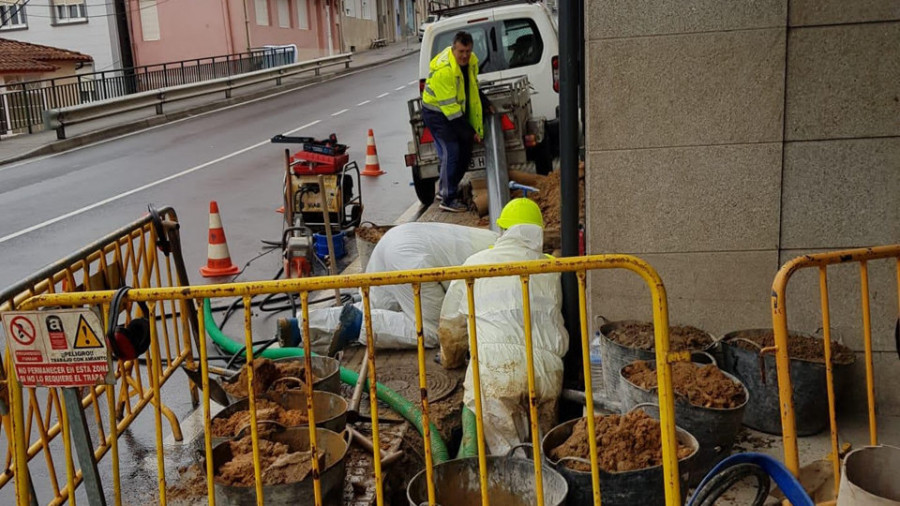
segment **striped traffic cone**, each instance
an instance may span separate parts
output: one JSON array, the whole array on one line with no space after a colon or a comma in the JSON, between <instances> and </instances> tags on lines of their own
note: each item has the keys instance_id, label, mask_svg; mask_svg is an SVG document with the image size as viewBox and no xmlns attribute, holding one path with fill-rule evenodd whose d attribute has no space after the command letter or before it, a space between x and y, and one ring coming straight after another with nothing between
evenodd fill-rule
<instances>
[{"instance_id":1,"label":"striped traffic cone","mask_svg":"<svg viewBox=\"0 0 900 506\"><path fill-rule=\"evenodd\" d=\"M366 158L366 164L364 169L361 174L364 176L379 176L386 173L380 169L380 164L378 159L373 130L369 128L368 132Z\"/></svg>"},{"instance_id":2,"label":"striped traffic cone","mask_svg":"<svg viewBox=\"0 0 900 506\"><path fill-rule=\"evenodd\" d=\"M207 265L200 268L201 275L205 277L213 277L228 276L238 274L240 270L231 260L221 219L216 201L211 201L209 213L208 256L208 261Z\"/></svg>"}]
</instances>

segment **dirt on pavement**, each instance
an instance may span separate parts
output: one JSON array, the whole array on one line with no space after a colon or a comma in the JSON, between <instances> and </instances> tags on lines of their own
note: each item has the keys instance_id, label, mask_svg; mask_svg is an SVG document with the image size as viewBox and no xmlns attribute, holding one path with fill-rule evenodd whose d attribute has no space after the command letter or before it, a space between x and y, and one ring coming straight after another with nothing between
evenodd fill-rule
<instances>
[{"instance_id":1,"label":"dirt on pavement","mask_svg":"<svg viewBox=\"0 0 900 506\"><path fill-rule=\"evenodd\" d=\"M672 364L672 383L676 394L687 399L689 403L696 406L708 408L727 409L736 408L745 402L746 398L745 392L741 385L725 375L719 368L712 364L700 365L684 362L677 362ZM624 367L623 375L626 379L637 386L646 390L657 387L657 373L652 363L645 361L637 361Z\"/></svg>"}]
</instances>

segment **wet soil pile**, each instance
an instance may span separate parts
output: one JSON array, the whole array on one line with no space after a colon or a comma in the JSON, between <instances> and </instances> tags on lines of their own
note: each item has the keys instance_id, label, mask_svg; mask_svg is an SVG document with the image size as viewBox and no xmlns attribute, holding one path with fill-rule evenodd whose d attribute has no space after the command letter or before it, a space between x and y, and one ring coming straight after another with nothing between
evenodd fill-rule
<instances>
[{"instance_id":1,"label":"wet soil pile","mask_svg":"<svg viewBox=\"0 0 900 506\"><path fill-rule=\"evenodd\" d=\"M302 362L293 360L285 361L274 361L264 358L257 358L252 361L253 373L253 390L255 395L260 395L268 390L274 385L276 391L281 392L290 389L302 388L305 377L305 368ZM223 387L230 395L241 398L246 397L250 394L247 388L249 370L246 364L241 369L236 381L230 382L223 382ZM280 381L286 378L292 378L298 381Z\"/></svg>"},{"instance_id":2,"label":"wet soil pile","mask_svg":"<svg viewBox=\"0 0 900 506\"><path fill-rule=\"evenodd\" d=\"M356 228L355 232L356 236L365 241L373 244L377 244L383 236L391 228L386 226L361 226Z\"/></svg>"},{"instance_id":3,"label":"wet soil pile","mask_svg":"<svg viewBox=\"0 0 900 506\"><path fill-rule=\"evenodd\" d=\"M823 340L802 334L790 333L788 337L788 353L790 358L813 362L825 363ZM737 340L732 342L738 346L749 351L758 352L761 347L774 347L775 339L773 331L758 335L742 335L738 337L757 343L758 347L745 341ZM855 356L852 350L842 344L831 341L833 363L846 365L855 362Z\"/></svg>"},{"instance_id":4,"label":"wet soil pile","mask_svg":"<svg viewBox=\"0 0 900 506\"><path fill-rule=\"evenodd\" d=\"M179 468L177 474L177 482L167 488L167 499L170 504L181 505L203 504L206 500L208 492L206 478L206 468L202 463L197 463L192 465Z\"/></svg>"},{"instance_id":5,"label":"wet soil pile","mask_svg":"<svg viewBox=\"0 0 900 506\"><path fill-rule=\"evenodd\" d=\"M263 485L272 485L294 483L301 481L310 475L312 470L311 452L291 452L287 445L263 439L259 439L261 474ZM215 470L215 481L220 484L228 486L242 486L247 487L255 485L251 437L248 436L236 441L231 441L224 443L230 446L233 458ZM320 450L318 456L320 468L324 468L324 452Z\"/></svg>"},{"instance_id":6,"label":"wet soil pile","mask_svg":"<svg viewBox=\"0 0 900 506\"><path fill-rule=\"evenodd\" d=\"M608 472L616 472L631 471L661 465L662 453L660 423L641 410L636 410L624 415L595 416L599 467ZM555 460L568 456L590 459L590 452L587 437L587 419L582 417L575 425L572 434L564 443L550 451L550 456ZM590 473L590 464L568 461L564 464L571 469ZM691 449L678 443L677 454L679 459L689 456Z\"/></svg>"},{"instance_id":7,"label":"wet soil pile","mask_svg":"<svg viewBox=\"0 0 900 506\"><path fill-rule=\"evenodd\" d=\"M708 408L727 409L736 408L745 402L746 396L743 388L736 382L729 378L718 368L712 364L699 366L685 362L677 362L672 365L673 387L677 395L686 398L691 405ZM625 367L623 373L624 377L632 383L646 390L656 388L658 379L656 371L650 362L638 361Z\"/></svg>"},{"instance_id":8,"label":"wet soil pile","mask_svg":"<svg viewBox=\"0 0 900 506\"><path fill-rule=\"evenodd\" d=\"M287 410L276 403L265 399L258 399L256 403L257 411L257 422L264 421L274 421L286 427L305 425L308 421L307 412L299 409ZM217 418L212 420L212 436L217 437L233 437L238 435L242 429L249 427L251 418L249 410L242 410L226 418Z\"/></svg>"},{"instance_id":9,"label":"wet soil pile","mask_svg":"<svg viewBox=\"0 0 900 506\"><path fill-rule=\"evenodd\" d=\"M652 323L640 323L632 322L621 324L606 335L609 339L626 347L647 350L655 350L654 328ZM670 351L698 351L703 350L713 343L712 338L703 330L690 326L669 326Z\"/></svg>"}]
</instances>

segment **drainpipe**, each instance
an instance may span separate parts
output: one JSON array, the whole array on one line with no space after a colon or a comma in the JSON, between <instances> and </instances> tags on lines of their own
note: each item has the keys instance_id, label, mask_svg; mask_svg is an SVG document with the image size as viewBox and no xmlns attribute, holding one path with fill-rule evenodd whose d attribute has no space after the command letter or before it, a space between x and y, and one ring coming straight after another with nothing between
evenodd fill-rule
<instances>
[{"instance_id":1,"label":"drainpipe","mask_svg":"<svg viewBox=\"0 0 900 506\"><path fill-rule=\"evenodd\" d=\"M245 51L250 52L252 47L251 42L250 28L250 24L248 8L247 4L248 0L243 0L243 8L245 27L246 39L246 43L247 47Z\"/></svg>"},{"instance_id":2,"label":"drainpipe","mask_svg":"<svg viewBox=\"0 0 900 506\"><path fill-rule=\"evenodd\" d=\"M235 53L237 52L235 47L232 20L230 9L230 0L222 0L224 11L225 21L226 27L226 34L228 47L230 53Z\"/></svg>"},{"instance_id":3,"label":"drainpipe","mask_svg":"<svg viewBox=\"0 0 900 506\"><path fill-rule=\"evenodd\" d=\"M582 20L579 16L579 8L575 4L583 0L561 1L559 6L560 64L560 190L562 195L578 195L579 110L578 106L579 70L579 46L582 42ZM569 349L565 359L564 384L579 386L582 382L582 357L577 278L573 272L562 275L564 321L569 335ZM562 257L570 257L579 255L578 227L580 201L576 198L562 199L561 206Z\"/></svg>"}]
</instances>

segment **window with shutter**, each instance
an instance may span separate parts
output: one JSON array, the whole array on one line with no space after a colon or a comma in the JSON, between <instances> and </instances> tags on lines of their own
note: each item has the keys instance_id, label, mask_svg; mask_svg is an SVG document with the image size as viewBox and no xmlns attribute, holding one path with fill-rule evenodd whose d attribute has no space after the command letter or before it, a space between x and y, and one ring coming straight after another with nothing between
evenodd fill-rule
<instances>
[{"instance_id":1,"label":"window with shutter","mask_svg":"<svg viewBox=\"0 0 900 506\"><path fill-rule=\"evenodd\" d=\"M257 25L264 26L269 26L268 0L255 0L255 13L256 21Z\"/></svg>"}]
</instances>

